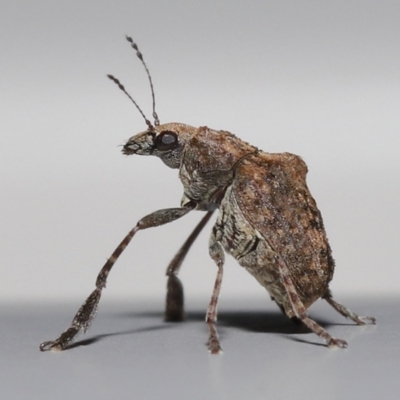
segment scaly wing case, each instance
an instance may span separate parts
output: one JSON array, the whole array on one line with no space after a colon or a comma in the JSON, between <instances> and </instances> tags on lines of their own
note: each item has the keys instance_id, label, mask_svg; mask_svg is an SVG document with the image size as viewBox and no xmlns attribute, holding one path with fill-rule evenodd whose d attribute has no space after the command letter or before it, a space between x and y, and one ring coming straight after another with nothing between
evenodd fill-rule
<instances>
[{"instance_id":1,"label":"scaly wing case","mask_svg":"<svg viewBox=\"0 0 400 400\"><path fill-rule=\"evenodd\" d=\"M281 262L285 263L295 284L298 293L306 308L327 292L329 282L332 278L334 269L334 263L321 216L316 204L308 189L306 182L307 167L301 158L289 153L271 154L260 152L247 158L236 168L234 181L232 183L232 193L241 212L249 224L266 240Z\"/></svg>"}]
</instances>

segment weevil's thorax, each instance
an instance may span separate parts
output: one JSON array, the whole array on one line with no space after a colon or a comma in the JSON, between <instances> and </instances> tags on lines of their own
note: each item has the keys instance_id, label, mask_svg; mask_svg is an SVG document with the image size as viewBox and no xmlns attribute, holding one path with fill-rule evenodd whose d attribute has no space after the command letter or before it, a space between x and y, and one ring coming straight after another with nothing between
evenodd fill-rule
<instances>
[{"instance_id":1,"label":"weevil's thorax","mask_svg":"<svg viewBox=\"0 0 400 400\"><path fill-rule=\"evenodd\" d=\"M169 123L155 126L130 138L123 148L123 153L127 155L135 154L142 155L151 155L159 157L169 168L179 168L179 175L184 187L184 195L182 201L182 206L188 202L194 202L199 210L209 210L217 208L227 188L233 180L236 166L242 158L257 151L257 149L228 132L212 130L206 127L195 128L189 125L178 123Z\"/></svg>"},{"instance_id":2,"label":"weevil's thorax","mask_svg":"<svg viewBox=\"0 0 400 400\"><path fill-rule=\"evenodd\" d=\"M240 160L247 155L256 152L256 148L241 140L229 132L213 130L207 127L199 127L193 135L187 141L182 155L182 159L179 174L184 187L184 195L182 201L182 205L189 201L195 202L198 210L211 210L217 208L226 190L234 179L235 167Z\"/></svg>"}]
</instances>

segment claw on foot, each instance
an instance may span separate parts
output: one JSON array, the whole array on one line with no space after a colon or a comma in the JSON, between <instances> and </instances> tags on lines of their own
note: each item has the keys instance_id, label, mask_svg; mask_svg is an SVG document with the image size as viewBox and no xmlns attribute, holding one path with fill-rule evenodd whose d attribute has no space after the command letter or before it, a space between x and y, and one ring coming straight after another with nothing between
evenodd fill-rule
<instances>
[{"instance_id":1,"label":"claw on foot","mask_svg":"<svg viewBox=\"0 0 400 400\"><path fill-rule=\"evenodd\" d=\"M47 341L40 344L40 351L44 352L45 351L56 351L54 352L62 351L63 349L61 345L61 344L56 341Z\"/></svg>"},{"instance_id":2,"label":"claw on foot","mask_svg":"<svg viewBox=\"0 0 400 400\"><path fill-rule=\"evenodd\" d=\"M208 349L210 354L222 354L223 352L218 339L214 340L210 340L208 343Z\"/></svg>"},{"instance_id":3,"label":"claw on foot","mask_svg":"<svg viewBox=\"0 0 400 400\"><path fill-rule=\"evenodd\" d=\"M358 324L360 325L371 324L375 325L376 323L376 318L374 317L367 316L365 317L361 316L360 315Z\"/></svg>"},{"instance_id":4,"label":"claw on foot","mask_svg":"<svg viewBox=\"0 0 400 400\"><path fill-rule=\"evenodd\" d=\"M334 347L343 348L347 348L348 345L346 341L342 340L343 339L332 338L328 343L328 347L331 348L336 348Z\"/></svg>"}]
</instances>

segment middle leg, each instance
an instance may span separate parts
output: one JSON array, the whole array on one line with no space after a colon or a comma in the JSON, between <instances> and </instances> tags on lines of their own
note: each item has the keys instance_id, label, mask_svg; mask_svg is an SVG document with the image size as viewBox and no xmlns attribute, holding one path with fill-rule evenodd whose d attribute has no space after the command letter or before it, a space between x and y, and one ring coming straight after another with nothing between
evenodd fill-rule
<instances>
[{"instance_id":1,"label":"middle leg","mask_svg":"<svg viewBox=\"0 0 400 400\"><path fill-rule=\"evenodd\" d=\"M206 318L206 322L208 326L209 332L208 349L211 354L217 354L222 352L222 348L221 348L216 327L217 315L217 307L220 290L222 282L223 273L224 257L224 252L222 246L216 239L214 229L210 237L209 248L209 253L212 259L214 260L218 267L218 271L214 286L213 293L207 311Z\"/></svg>"},{"instance_id":2,"label":"middle leg","mask_svg":"<svg viewBox=\"0 0 400 400\"><path fill-rule=\"evenodd\" d=\"M184 299L183 286L180 280L177 276L182 263L191 247L194 242L211 217L214 211L208 211L198 224L168 265L166 275L168 276L166 302L164 319L168 322L178 322L184 320Z\"/></svg>"}]
</instances>

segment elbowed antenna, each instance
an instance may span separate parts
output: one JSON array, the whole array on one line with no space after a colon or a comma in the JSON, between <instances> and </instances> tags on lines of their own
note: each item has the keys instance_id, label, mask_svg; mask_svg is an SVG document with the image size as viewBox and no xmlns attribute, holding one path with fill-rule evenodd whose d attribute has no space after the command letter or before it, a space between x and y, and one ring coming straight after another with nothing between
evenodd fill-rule
<instances>
[{"instance_id":1,"label":"elbowed antenna","mask_svg":"<svg viewBox=\"0 0 400 400\"><path fill-rule=\"evenodd\" d=\"M122 90L133 103L136 107L144 119L150 130L154 130L154 128L151 122L147 119L145 115L139 106L136 102L126 90L124 86L121 84L119 80L112 75L108 74L107 77L117 84L120 90Z\"/></svg>"},{"instance_id":2,"label":"elbowed antenna","mask_svg":"<svg viewBox=\"0 0 400 400\"><path fill-rule=\"evenodd\" d=\"M126 40L131 44L131 46L136 52L137 57L138 57L145 69L149 80L151 90L152 98L152 105L153 111L154 125L157 126L160 124L158 116L155 110L155 98L154 89L151 76L149 70L137 45L130 36L126 36ZM141 114L150 130L154 130L153 124L148 120L143 112L139 106L136 102L126 90L119 80L112 75L108 74L107 77L117 84L120 90L122 90L133 103Z\"/></svg>"},{"instance_id":3,"label":"elbowed antenna","mask_svg":"<svg viewBox=\"0 0 400 400\"><path fill-rule=\"evenodd\" d=\"M126 39L131 45L131 46L136 52L137 57L139 58L146 71L149 81L151 90L152 98L153 113L154 123L156 127L160 124L158 116L155 110L155 98L154 89L151 76L148 68L143 58L143 56L139 49L137 45L130 36L126 35Z\"/></svg>"}]
</instances>

